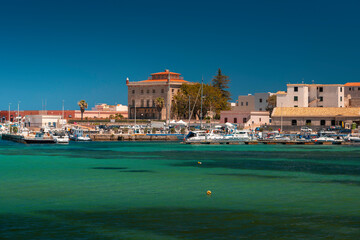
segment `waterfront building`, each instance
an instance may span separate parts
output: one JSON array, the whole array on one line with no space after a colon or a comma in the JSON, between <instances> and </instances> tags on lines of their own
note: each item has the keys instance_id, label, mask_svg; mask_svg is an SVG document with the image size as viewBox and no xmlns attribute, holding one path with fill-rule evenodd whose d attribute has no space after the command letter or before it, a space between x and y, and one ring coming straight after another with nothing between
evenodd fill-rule
<instances>
[{"instance_id":1,"label":"waterfront building","mask_svg":"<svg viewBox=\"0 0 360 240\"><path fill-rule=\"evenodd\" d=\"M340 84L287 84L287 92L277 92L277 107L301 107L299 108L308 107L345 107L344 90L344 85Z\"/></svg>"},{"instance_id":2,"label":"waterfront building","mask_svg":"<svg viewBox=\"0 0 360 240\"><path fill-rule=\"evenodd\" d=\"M232 107L233 110L241 112L260 111L266 111L268 100L269 97L273 95L273 93L268 92L266 93L255 93L254 95L250 94L246 95L238 96L238 100L236 102L235 106Z\"/></svg>"},{"instance_id":3,"label":"waterfront building","mask_svg":"<svg viewBox=\"0 0 360 240\"><path fill-rule=\"evenodd\" d=\"M271 125L282 126L290 126L294 128L294 130L299 128L302 126L309 126L314 127L319 129L331 126L337 126L348 127L354 122L360 123L360 108L354 108L324 107L277 107L273 110L272 117L272 121Z\"/></svg>"},{"instance_id":4,"label":"waterfront building","mask_svg":"<svg viewBox=\"0 0 360 240\"><path fill-rule=\"evenodd\" d=\"M135 82L130 82L127 77L126 82L128 89L128 115L130 119L134 119L136 114L136 119L166 119L167 115L167 109L171 109L171 102L175 94L179 91L182 84L190 82L184 80L179 73L170 72L168 69L163 72L154 73L146 80ZM156 99L160 97L164 99L164 104L161 108L157 107L156 103Z\"/></svg>"},{"instance_id":5,"label":"waterfront building","mask_svg":"<svg viewBox=\"0 0 360 240\"><path fill-rule=\"evenodd\" d=\"M270 121L270 113L267 111L247 111L249 112L243 111L231 110L229 111L221 111L220 118L220 123L227 123L227 122L235 124L242 128L253 128L265 125L269 125Z\"/></svg>"},{"instance_id":6,"label":"waterfront building","mask_svg":"<svg viewBox=\"0 0 360 240\"><path fill-rule=\"evenodd\" d=\"M345 101L346 107L360 107L360 82L350 82L345 84L344 85L344 91L346 102Z\"/></svg>"},{"instance_id":7,"label":"waterfront building","mask_svg":"<svg viewBox=\"0 0 360 240\"><path fill-rule=\"evenodd\" d=\"M128 111L128 107L124 105L120 104L113 105L109 105L104 103L102 104L96 104L95 107L92 108L91 111L109 111L118 112L127 113Z\"/></svg>"},{"instance_id":8,"label":"waterfront building","mask_svg":"<svg viewBox=\"0 0 360 240\"><path fill-rule=\"evenodd\" d=\"M66 120L62 120L62 116L58 115L27 115L25 116L24 125L26 127L35 127L39 128L47 126L49 127L53 127L55 128L60 127L65 124L66 124Z\"/></svg>"}]
</instances>

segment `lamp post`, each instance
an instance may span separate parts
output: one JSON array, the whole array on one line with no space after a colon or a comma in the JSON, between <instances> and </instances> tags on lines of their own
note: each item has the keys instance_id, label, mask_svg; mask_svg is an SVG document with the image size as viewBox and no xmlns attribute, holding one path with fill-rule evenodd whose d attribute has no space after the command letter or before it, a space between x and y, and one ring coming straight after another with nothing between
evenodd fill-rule
<instances>
[{"instance_id":1,"label":"lamp post","mask_svg":"<svg viewBox=\"0 0 360 240\"><path fill-rule=\"evenodd\" d=\"M21 102L22 101L18 101L18 111L17 116L18 120L18 124L20 124L20 120L19 111L19 106Z\"/></svg>"}]
</instances>

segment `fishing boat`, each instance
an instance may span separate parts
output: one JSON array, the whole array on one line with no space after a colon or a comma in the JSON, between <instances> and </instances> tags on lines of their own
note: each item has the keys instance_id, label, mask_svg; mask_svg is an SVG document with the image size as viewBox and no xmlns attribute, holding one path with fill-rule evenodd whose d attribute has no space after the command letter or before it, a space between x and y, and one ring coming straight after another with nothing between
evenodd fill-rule
<instances>
[{"instance_id":1,"label":"fishing boat","mask_svg":"<svg viewBox=\"0 0 360 240\"><path fill-rule=\"evenodd\" d=\"M70 137L71 140L76 141L92 141L92 140L88 135L84 135L84 133L83 129L77 128L76 129L72 129L72 133L73 133Z\"/></svg>"},{"instance_id":2,"label":"fishing boat","mask_svg":"<svg viewBox=\"0 0 360 240\"><path fill-rule=\"evenodd\" d=\"M207 134L206 131L190 131L186 137L185 135L184 142L187 143L201 143L206 142L207 139L206 138Z\"/></svg>"},{"instance_id":3,"label":"fishing boat","mask_svg":"<svg viewBox=\"0 0 360 240\"><path fill-rule=\"evenodd\" d=\"M52 144L56 143L56 140L48 133L40 132L36 132L35 135L31 134L28 135L23 137L23 141L28 144Z\"/></svg>"}]
</instances>

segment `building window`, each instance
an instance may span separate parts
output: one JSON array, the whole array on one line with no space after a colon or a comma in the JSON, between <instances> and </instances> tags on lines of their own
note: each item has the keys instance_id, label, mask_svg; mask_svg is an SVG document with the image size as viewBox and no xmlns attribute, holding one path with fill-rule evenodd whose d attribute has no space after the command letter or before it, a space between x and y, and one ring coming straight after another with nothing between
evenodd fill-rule
<instances>
[{"instance_id":1,"label":"building window","mask_svg":"<svg viewBox=\"0 0 360 240\"><path fill-rule=\"evenodd\" d=\"M245 118L243 118L243 123L246 123L247 121L247 119Z\"/></svg>"},{"instance_id":2,"label":"building window","mask_svg":"<svg viewBox=\"0 0 360 240\"><path fill-rule=\"evenodd\" d=\"M292 126L297 126L297 120L292 120Z\"/></svg>"},{"instance_id":3,"label":"building window","mask_svg":"<svg viewBox=\"0 0 360 240\"><path fill-rule=\"evenodd\" d=\"M144 101L145 100L141 99L141 107L144 107Z\"/></svg>"},{"instance_id":4,"label":"building window","mask_svg":"<svg viewBox=\"0 0 360 240\"><path fill-rule=\"evenodd\" d=\"M335 126L335 120L331 120L331 126Z\"/></svg>"},{"instance_id":5,"label":"building window","mask_svg":"<svg viewBox=\"0 0 360 240\"><path fill-rule=\"evenodd\" d=\"M311 120L307 119L309 120L306 120L306 125L311 125Z\"/></svg>"},{"instance_id":6,"label":"building window","mask_svg":"<svg viewBox=\"0 0 360 240\"><path fill-rule=\"evenodd\" d=\"M164 89L161 89L161 93L164 93Z\"/></svg>"},{"instance_id":7,"label":"building window","mask_svg":"<svg viewBox=\"0 0 360 240\"><path fill-rule=\"evenodd\" d=\"M342 96L340 96L340 101L342 101Z\"/></svg>"},{"instance_id":8,"label":"building window","mask_svg":"<svg viewBox=\"0 0 360 240\"><path fill-rule=\"evenodd\" d=\"M237 118L234 118L234 123L237 123Z\"/></svg>"},{"instance_id":9,"label":"building window","mask_svg":"<svg viewBox=\"0 0 360 240\"><path fill-rule=\"evenodd\" d=\"M225 118L224 121L226 124L228 122L228 118Z\"/></svg>"},{"instance_id":10,"label":"building window","mask_svg":"<svg viewBox=\"0 0 360 240\"><path fill-rule=\"evenodd\" d=\"M321 102L323 101L323 97L321 95L319 98L320 103Z\"/></svg>"},{"instance_id":11,"label":"building window","mask_svg":"<svg viewBox=\"0 0 360 240\"><path fill-rule=\"evenodd\" d=\"M298 87L294 87L294 92L298 92Z\"/></svg>"},{"instance_id":12,"label":"building window","mask_svg":"<svg viewBox=\"0 0 360 240\"><path fill-rule=\"evenodd\" d=\"M152 100L152 107L155 107L155 100Z\"/></svg>"},{"instance_id":13,"label":"building window","mask_svg":"<svg viewBox=\"0 0 360 240\"><path fill-rule=\"evenodd\" d=\"M319 87L319 92L323 92L323 87Z\"/></svg>"},{"instance_id":14,"label":"building window","mask_svg":"<svg viewBox=\"0 0 360 240\"><path fill-rule=\"evenodd\" d=\"M259 122L261 122L261 118L259 118Z\"/></svg>"},{"instance_id":15,"label":"building window","mask_svg":"<svg viewBox=\"0 0 360 240\"><path fill-rule=\"evenodd\" d=\"M358 91L360 91L360 87L358 87Z\"/></svg>"},{"instance_id":16,"label":"building window","mask_svg":"<svg viewBox=\"0 0 360 240\"><path fill-rule=\"evenodd\" d=\"M241 102L241 106L243 106L243 102Z\"/></svg>"},{"instance_id":17,"label":"building window","mask_svg":"<svg viewBox=\"0 0 360 240\"><path fill-rule=\"evenodd\" d=\"M143 92L145 91L141 90L141 94L145 93Z\"/></svg>"},{"instance_id":18,"label":"building window","mask_svg":"<svg viewBox=\"0 0 360 240\"><path fill-rule=\"evenodd\" d=\"M132 106L135 106L135 100L132 100Z\"/></svg>"},{"instance_id":19,"label":"building window","mask_svg":"<svg viewBox=\"0 0 360 240\"><path fill-rule=\"evenodd\" d=\"M69 118L73 118L72 117L71 113L70 115L68 115Z\"/></svg>"},{"instance_id":20,"label":"building window","mask_svg":"<svg viewBox=\"0 0 360 240\"><path fill-rule=\"evenodd\" d=\"M351 87L349 87L349 91L351 91Z\"/></svg>"},{"instance_id":21,"label":"building window","mask_svg":"<svg viewBox=\"0 0 360 240\"><path fill-rule=\"evenodd\" d=\"M151 93L150 92L149 88L148 90L147 88L147 94Z\"/></svg>"},{"instance_id":22,"label":"building window","mask_svg":"<svg viewBox=\"0 0 360 240\"><path fill-rule=\"evenodd\" d=\"M172 89L172 93L174 93L174 89Z\"/></svg>"},{"instance_id":23,"label":"building window","mask_svg":"<svg viewBox=\"0 0 360 240\"><path fill-rule=\"evenodd\" d=\"M153 88L152 93L155 93L155 89L154 90Z\"/></svg>"},{"instance_id":24,"label":"building window","mask_svg":"<svg viewBox=\"0 0 360 240\"><path fill-rule=\"evenodd\" d=\"M246 106L248 106L248 102L246 102Z\"/></svg>"},{"instance_id":25,"label":"building window","mask_svg":"<svg viewBox=\"0 0 360 240\"><path fill-rule=\"evenodd\" d=\"M132 90L132 94L135 94L135 90Z\"/></svg>"},{"instance_id":26,"label":"building window","mask_svg":"<svg viewBox=\"0 0 360 240\"><path fill-rule=\"evenodd\" d=\"M260 108L259 111L262 111L262 108Z\"/></svg>"},{"instance_id":27,"label":"building window","mask_svg":"<svg viewBox=\"0 0 360 240\"><path fill-rule=\"evenodd\" d=\"M298 105L294 105L294 107L298 107Z\"/></svg>"},{"instance_id":28,"label":"building window","mask_svg":"<svg viewBox=\"0 0 360 240\"><path fill-rule=\"evenodd\" d=\"M320 124L321 126L325 126L326 122L325 120L320 120Z\"/></svg>"},{"instance_id":29,"label":"building window","mask_svg":"<svg viewBox=\"0 0 360 240\"><path fill-rule=\"evenodd\" d=\"M298 101L298 96L294 96L294 101Z\"/></svg>"},{"instance_id":30,"label":"building window","mask_svg":"<svg viewBox=\"0 0 360 240\"><path fill-rule=\"evenodd\" d=\"M340 86L340 92L344 91L343 90L342 86L341 88ZM359 89L360 91L360 88Z\"/></svg>"},{"instance_id":31,"label":"building window","mask_svg":"<svg viewBox=\"0 0 360 240\"><path fill-rule=\"evenodd\" d=\"M262 103L262 98L261 99L260 97L259 102Z\"/></svg>"},{"instance_id":32,"label":"building window","mask_svg":"<svg viewBox=\"0 0 360 240\"><path fill-rule=\"evenodd\" d=\"M150 107L150 100L147 100L147 107Z\"/></svg>"}]
</instances>

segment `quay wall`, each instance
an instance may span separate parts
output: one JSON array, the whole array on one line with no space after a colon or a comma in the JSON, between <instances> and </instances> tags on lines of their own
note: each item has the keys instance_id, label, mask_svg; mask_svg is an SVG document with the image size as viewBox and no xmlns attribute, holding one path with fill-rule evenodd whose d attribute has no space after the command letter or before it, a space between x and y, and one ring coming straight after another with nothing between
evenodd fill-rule
<instances>
[{"instance_id":1,"label":"quay wall","mask_svg":"<svg viewBox=\"0 0 360 240\"><path fill-rule=\"evenodd\" d=\"M153 134L155 135L137 134L90 134L90 138L94 141L179 141L183 139L178 137L180 136L178 135L159 135Z\"/></svg>"}]
</instances>

